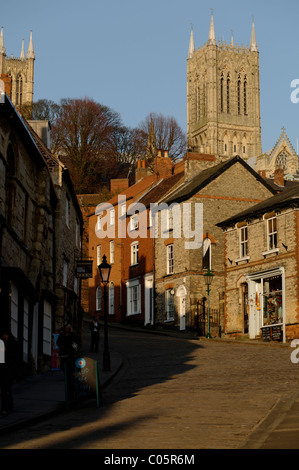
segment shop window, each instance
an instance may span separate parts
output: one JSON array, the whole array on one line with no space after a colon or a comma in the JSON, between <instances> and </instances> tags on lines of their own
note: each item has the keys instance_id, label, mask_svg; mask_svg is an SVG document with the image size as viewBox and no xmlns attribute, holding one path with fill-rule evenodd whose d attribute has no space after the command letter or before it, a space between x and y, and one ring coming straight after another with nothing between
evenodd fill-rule
<instances>
[{"instance_id":1,"label":"shop window","mask_svg":"<svg viewBox=\"0 0 299 470\"><path fill-rule=\"evenodd\" d=\"M275 276L263 280L263 326L279 324L283 323L282 312L282 276Z\"/></svg>"}]
</instances>

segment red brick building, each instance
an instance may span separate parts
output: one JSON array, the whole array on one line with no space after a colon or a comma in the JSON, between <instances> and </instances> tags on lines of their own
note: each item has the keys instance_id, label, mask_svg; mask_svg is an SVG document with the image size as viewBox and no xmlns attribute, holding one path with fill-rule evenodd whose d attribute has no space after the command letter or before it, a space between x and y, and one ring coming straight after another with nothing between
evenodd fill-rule
<instances>
[{"instance_id":1,"label":"red brick building","mask_svg":"<svg viewBox=\"0 0 299 470\"><path fill-rule=\"evenodd\" d=\"M93 259L93 277L89 281L89 315L94 316L103 314L102 288L98 268L104 254L112 267L108 289L108 305L109 321L120 322L133 322L139 324L154 324L153 310L154 268L153 258L154 254L154 243L152 221L150 210L150 204L156 202L179 182L182 176L180 164L174 166L166 152L163 157L160 151L154 163L154 173L145 167L145 161L139 161L135 177L136 183L129 188L126 180L116 180L112 182L111 191L114 195L109 201L100 205L89 217L89 257Z\"/></svg>"}]
</instances>

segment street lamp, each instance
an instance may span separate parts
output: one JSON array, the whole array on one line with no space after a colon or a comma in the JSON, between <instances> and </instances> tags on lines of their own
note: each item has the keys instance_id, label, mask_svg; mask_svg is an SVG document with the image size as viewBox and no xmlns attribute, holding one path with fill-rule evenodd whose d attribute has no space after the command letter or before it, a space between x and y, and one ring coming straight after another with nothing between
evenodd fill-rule
<instances>
[{"instance_id":1,"label":"street lamp","mask_svg":"<svg viewBox=\"0 0 299 470\"><path fill-rule=\"evenodd\" d=\"M107 262L106 254L105 256L104 254L102 262L98 267L100 274L101 281L104 286L104 340L103 363L103 371L110 371L110 356L108 342L108 334L107 311L107 285L109 282L110 273L111 269L111 264L110 266Z\"/></svg>"},{"instance_id":2,"label":"street lamp","mask_svg":"<svg viewBox=\"0 0 299 470\"><path fill-rule=\"evenodd\" d=\"M207 272L204 276L206 286L208 295L208 332L206 337L209 339L211 339L210 330L210 290L213 281L214 275L210 270L209 268Z\"/></svg>"}]
</instances>

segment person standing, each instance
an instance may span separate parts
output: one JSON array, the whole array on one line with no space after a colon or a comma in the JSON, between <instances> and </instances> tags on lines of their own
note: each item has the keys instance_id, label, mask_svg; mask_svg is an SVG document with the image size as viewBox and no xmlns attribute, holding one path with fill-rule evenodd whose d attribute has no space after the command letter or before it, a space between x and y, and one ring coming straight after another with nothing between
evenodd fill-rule
<instances>
[{"instance_id":1,"label":"person standing","mask_svg":"<svg viewBox=\"0 0 299 470\"><path fill-rule=\"evenodd\" d=\"M90 350L92 353L94 349L97 354L98 350L99 340L100 335L99 334L100 330L100 326L97 318L94 318L90 323L89 328L91 332L91 339Z\"/></svg>"}]
</instances>

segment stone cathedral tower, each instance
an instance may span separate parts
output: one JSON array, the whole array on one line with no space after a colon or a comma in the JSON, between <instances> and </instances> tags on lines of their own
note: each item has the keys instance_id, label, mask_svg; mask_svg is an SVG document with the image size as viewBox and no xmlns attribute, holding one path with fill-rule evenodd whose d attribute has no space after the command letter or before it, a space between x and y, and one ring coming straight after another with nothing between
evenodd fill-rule
<instances>
[{"instance_id":1,"label":"stone cathedral tower","mask_svg":"<svg viewBox=\"0 0 299 470\"><path fill-rule=\"evenodd\" d=\"M21 53L19 58L6 56L6 49L4 44L3 29L1 27L0 44L0 77L5 86L5 90L12 102L17 108L23 105L27 105L31 106L33 102L34 74L34 68L35 54L33 46L32 33L30 31L30 40L26 56L25 57L24 43L23 39L22 44Z\"/></svg>"},{"instance_id":2,"label":"stone cathedral tower","mask_svg":"<svg viewBox=\"0 0 299 470\"><path fill-rule=\"evenodd\" d=\"M252 22L251 42L249 47L240 46L234 43L233 36L230 44L221 41L217 43L215 33L213 14L212 13L208 42L196 50L194 44L194 37L192 28L187 65L187 127L188 147L194 152L218 155L222 158L239 155L246 160L262 153L261 142L260 89L259 72L259 55L255 32L254 22Z\"/></svg>"}]
</instances>

